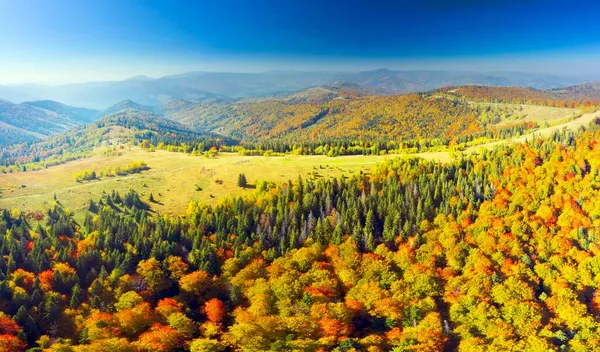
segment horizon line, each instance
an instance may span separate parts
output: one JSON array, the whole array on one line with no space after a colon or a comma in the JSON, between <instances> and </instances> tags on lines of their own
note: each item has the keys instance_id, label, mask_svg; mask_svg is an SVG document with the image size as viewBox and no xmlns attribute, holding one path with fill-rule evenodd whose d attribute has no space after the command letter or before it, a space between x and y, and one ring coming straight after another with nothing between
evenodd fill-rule
<instances>
[{"instance_id":1,"label":"horizon line","mask_svg":"<svg viewBox=\"0 0 600 352\"><path fill-rule=\"evenodd\" d=\"M356 73L382 71L399 72L441 72L464 73L493 74L505 73L539 75L551 76L561 78L578 78L590 75L600 75L600 72L582 73L561 74L523 70L487 70L445 69L392 69L384 67L369 69L345 69L341 70L325 69L310 69L306 70L300 69L277 69L256 71L218 70L197 70L185 71L157 76L153 76L145 74L137 74L121 79L97 80L91 80L77 81L58 83L43 83L30 81L18 83L4 83L0 82L0 86L8 87L31 86L54 87L83 84L104 83L114 83L140 79L158 80L166 78L190 74L241 74L256 75L272 73ZM600 77L587 81L590 82L597 81Z\"/></svg>"}]
</instances>

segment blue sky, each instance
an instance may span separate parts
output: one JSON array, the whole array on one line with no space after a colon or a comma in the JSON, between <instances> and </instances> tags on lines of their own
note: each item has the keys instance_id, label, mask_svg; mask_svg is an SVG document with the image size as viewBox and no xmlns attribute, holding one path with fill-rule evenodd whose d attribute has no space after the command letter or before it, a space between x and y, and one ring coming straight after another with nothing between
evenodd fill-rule
<instances>
[{"instance_id":1,"label":"blue sky","mask_svg":"<svg viewBox=\"0 0 600 352\"><path fill-rule=\"evenodd\" d=\"M0 84L29 82L56 83L121 79L141 74L156 76L195 70L253 72L271 69L293 69L302 70L325 69L359 70L386 67L396 69L419 69L504 70L572 74L600 73L600 6L591 1L493 0L338 1L314 0L195 1L75 0L0 0Z\"/></svg>"}]
</instances>

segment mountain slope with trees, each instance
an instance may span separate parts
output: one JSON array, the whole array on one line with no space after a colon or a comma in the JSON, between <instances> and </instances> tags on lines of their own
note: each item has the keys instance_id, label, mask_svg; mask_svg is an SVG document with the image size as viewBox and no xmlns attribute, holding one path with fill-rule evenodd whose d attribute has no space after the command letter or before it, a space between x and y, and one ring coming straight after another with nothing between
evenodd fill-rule
<instances>
[{"instance_id":1,"label":"mountain slope with trees","mask_svg":"<svg viewBox=\"0 0 600 352\"><path fill-rule=\"evenodd\" d=\"M72 107L52 101L46 101L28 102L20 104L15 104L4 100L0 100L0 144L5 146L16 143L29 142L39 140L48 136L59 133L92 121L96 118L97 111L92 110Z\"/></svg>"},{"instance_id":2,"label":"mountain slope with trees","mask_svg":"<svg viewBox=\"0 0 600 352\"><path fill-rule=\"evenodd\" d=\"M564 100L547 92L523 88L470 87L452 88L416 95L374 96L360 86L341 83L335 86L316 87L281 97L256 100L240 100L233 103L210 104L179 101L165 108L165 114L174 120L193 125L205 130L235 137L250 142L284 141L301 143L338 140L356 140L377 142L393 140L397 142L416 141L420 139L455 139L491 132L504 117L516 114L520 104L536 104L542 106L566 107L582 110L594 110L598 102L586 103L575 100ZM486 106L475 102L504 102L514 106ZM519 120L511 121L514 126L519 125Z\"/></svg>"},{"instance_id":3,"label":"mountain slope with trees","mask_svg":"<svg viewBox=\"0 0 600 352\"><path fill-rule=\"evenodd\" d=\"M122 145L127 143L145 146L155 146L162 143L175 146L182 143L188 143L196 145L206 142L205 147L209 148L215 144L227 142L231 145L236 144L234 140L203 132L192 126L184 125L161 116L132 102L125 104L121 104L119 109L115 107L110 114L82 128L71 130L51 137L39 142L26 145L17 145L6 147L0 151L0 165L7 167L21 165L26 169L28 164L37 164L29 166L37 168L80 158L88 155L97 148Z\"/></svg>"},{"instance_id":4,"label":"mountain slope with trees","mask_svg":"<svg viewBox=\"0 0 600 352\"><path fill-rule=\"evenodd\" d=\"M523 104L534 104L556 106L576 106L582 103L598 103L600 100L600 85L595 83L567 87L558 89L540 90L532 88L514 87L473 86L447 87L440 91L474 100L492 102L503 102Z\"/></svg>"}]
</instances>

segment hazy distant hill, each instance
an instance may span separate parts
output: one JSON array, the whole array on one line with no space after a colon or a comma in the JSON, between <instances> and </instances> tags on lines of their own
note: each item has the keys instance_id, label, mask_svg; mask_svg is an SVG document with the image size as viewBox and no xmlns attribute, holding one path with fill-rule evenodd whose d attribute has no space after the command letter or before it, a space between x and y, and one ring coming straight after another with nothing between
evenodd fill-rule
<instances>
[{"instance_id":1,"label":"hazy distant hill","mask_svg":"<svg viewBox=\"0 0 600 352\"><path fill-rule=\"evenodd\" d=\"M287 71L272 71L257 73L193 72L157 78L152 78L141 76L122 81L104 82L93 82L52 87L35 85L29 86L0 86L0 96L15 101L42 99L50 99L72 105L103 109L117 101L129 99L146 106L158 106L173 100L185 100L193 102L222 102L237 98L254 97L264 97L289 93L312 87L328 85L337 82L348 82L371 88L375 94L394 94L426 91L447 86L475 85L511 86L534 87L540 89L558 88L586 82L585 78L578 77L572 78L541 74L502 72L481 73L477 72L447 71L401 71L381 69L372 71L350 72L321 71L317 72Z\"/></svg>"},{"instance_id":2,"label":"hazy distant hill","mask_svg":"<svg viewBox=\"0 0 600 352\"><path fill-rule=\"evenodd\" d=\"M551 93L560 98L573 100L580 101L600 101L600 82L593 82L589 83L550 90Z\"/></svg>"},{"instance_id":3,"label":"hazy distant hill","mask_svg":"<svg viewBox=\"0 0 600 352\"><path fill-rule=\"evenodd\" d=\"M28 102L17 104L4 100L0 100L0 145L7 145L15 143L28 142L38 140L48 136L62 132L83 124L93 121L96 117L98 111L73 107L52 101L42 101Z\"/></svg>"},{"instance_id":4,"label":"hazy distant hill","mask_svg":"<svg viewBox=\"0 0 600 352\"><path fill-rule=\"evenodd\" d=\"M232 139L224 138L202 131L192 125L185 125L163 117L150 110L144 108L134 102L129 101L121 104L122 108L102 117L98 120L82 127L64 132L27 146L15 145L0 149L0 163L11 165L18 160L22 163L37 161L57 162L78 158L101 145L115 145L120 143L137 142L143 139L155 140L168 142L172 141L198 143L204 139L217 137L226 140L231 145Z\"/></svg>"},{"instance_id":5,"label":"hazy distant hill","mask_svg":"<svg viewBox=\"0 0 600 352\"><path fill-rule=\"evenodd\" d=\"M27 105L44 110L53 112L60 115L69 116L73 120L82 123L88 123L93 121L98 118L98 111L93 109L81 108L70 106L64 104L49 100L45 100L41 101L36 101L26 102L22 104Z\"/></svg>"},{"instance_id":6,"label":"hazy distant hill","mask_svg":"<svg viewBox=\"0 0 600 352\"><path fill-rule=\"evenodd\" d=\"M153 108L141 105L131 100L127 99L115 104L100 112L100 116L105 116L113 114L126 109L130 109L136 111L149 111L154 112Z\"/></svg>"},{"instance_id":7,"label":"hazy distant hill","mask_svg":"<svg viewBox=\"0 0 600 352\"><path fill-rule=\"evenodd\" d=\"M165 116L182 123L193 124L207 130L219 129L223 123L232 116L236 116L236 112L240 109L251 109L258 104L270 102L289 104L301 104L312 103L316 104L325 103L334 100L345 100L377 95L391 95L389 91L379 88L368 87L346 82L338 82L330 84L308 88L290 93L281 93L269 97L257 98L244 98L229 102L225 101L215 102L203 102L197 103L184 100L177 100L164 104L161 109Z\"/></svg>"},{"instance_id":8,"label":"hazy distant hill","mask_svg":"<svg viewBox=\"0 0 600 352\"><path fill-rule=\"evenodd\" d=\"M358 84L346 82L336 82L330 84L309 88L296 92L282 95L274 98L285 102L294 104L305 103L322 103L336 99L340 100L351 99L355 99L360 97L376 95L392 95L392 92L383 88L379 88L367 86L362 86Z\"/></svg>"}]
</instances>

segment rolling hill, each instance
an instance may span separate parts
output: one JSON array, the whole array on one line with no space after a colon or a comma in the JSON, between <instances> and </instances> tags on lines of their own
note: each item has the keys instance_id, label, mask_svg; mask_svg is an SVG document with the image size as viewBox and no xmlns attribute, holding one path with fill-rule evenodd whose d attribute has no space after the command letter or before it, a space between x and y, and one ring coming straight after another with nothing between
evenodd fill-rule
<instances>
[{"instance_id":1,"label":"rolling hill","mask_svg":"<svg viewBox=\"0 0 600 352\"><path fill-rule=\"evenodd\" d=\"M355 99L368 96L382 96L393 95L393 92L382 88L371 87L348 82L336 82L329 84L320 86L312 87L295 92L283 94L269 98L265 98L265 100L279 100L289 104L312 103L324 103L333 100L344 100Z\"/></svg>"},{"instance_id":2,"label":"rolling hill","mask_svg":"<svg viewBox=\"0 0 600 352\"><path fill-rule=\"evenodd\" d=\"M73 120L79 123L87 123L91 122L95 120L100 116L97 110L76 107L70 106L57 102L49 100L43 100L41 101L36 101L24 102L23 104L39 109L70 117Z\"/></svg>"},{"instance_id":3,"label":"rolling hill","mask_svg":"<svg viewBox=\"0 0 600 352\"><path fill-rule=\"evenodd\" d=\"M209 139L217 139L226 141L231 145L235 141L200 131L196 127L185 125L163 117L132 102L127 102L122 104L117 104L113 109L121 108L84 127L67 131L50 137L42 141L28 145L16 145L3 148L0 152L0 164L5 165L25 164L35 162L41 162L46 166L87 156L92 150L101 147L108 147L131 143L139 143L144 140L151 140L155 145L162 141L170 144L185 143L196 143Z\"/></svg>"},{"instance_id":4,"label":"rolling hill","mask_svg":"<svg viewBox=\"0 0 600 352\"><path fill-rule=\"evenodd\" d=\"M458 135L480 131L482 127L478 124L476 110L469 104L417 95L398 95L386 97L366 96L349 99L324 99L326 102L304 102L296 103L297 97L267 100L258 102L221 105L199 105L190 110L169 115L174 119L184 123L190 123L203 129L249 141L284 140L298 142L338 139L369 140L412 139L427 136L432 138Z\"/></svg>"},{"instance_id":5,"label":"rolling hill","mask_svg":"<svg viewBox=\"0 0 600 352\"><path fill-rule=\"evenodd\" d=\"M550 90L537 90L532 88L475 86L452 87L416 95L377 96L370 88L350 83L338 83L310 88L289 94L275 97L258 99L240 99L233 103L212 104L181 101L174 102L164 107L165 115L179 122L195 125L199 128L249 141L285 140L292 142L311 142L337 139L378 140L458 137L483 131L491 120L503 121L503 125L528 121L544 124L574 116L582 100L594 97L593 93L578 86L562 89L575 92L585 91L587 95ZM491 102L505 102L502 106L484 105ZM534 109L526 104L540 106Z\"/></svg>"},{"instance_id":6,"label":"rolling hill","mask_svg":"<svg viewBox=\"0 0 600 352\"><path fill-rule=\"evenodd\" d=\"M521 87L505 87L483 86L474 85L470 86L447 87L439 91L458 96L463 96L470 99L484 101L501 102L524 103L553 105L551 104L575 105L584 102L588 102L595 103L600 101L600 83L595 82L555 89L542 90L538 89Z\"/></svg>"},{"instance_id":7,"label":"rolling hill","mask_svg":"<svg viewBox=\"0 0 600 352\"><path fill-rule=\"evenodd\" d=\"M123 110L142 111L152 112L155 110L152 107L144 106L133 101L128 99L126 99L115 104L107 108L100 113L101 116L106 116L111 115Z\"/></svg>"},{"instance_id":8,"label":"rolling hill","mask_svg":"<svg viewBox=\"0 0 600 352\"><path fill-rule=\"evenodd\" d=\"M70 129L92 121L97 117L97 111L93 110L73 107L52 101L36 101L17 104L4 100L0 100L0 145L4 146L16 143L29 142L35 141Z\"/></svg>"},{"instance_id":9,"label":"rolling hill","mask_svg":"<svg viewBox=\"0 0 600 352\"><path fill-rule=\"evenodd\" d=\"M563 100L589 101L593 101L595 102L600 101L600 82L593 82L589 83L561 88L553 89L548 91Z\"/></svg>"},{"instance_id":10,"label":"rolling hill","mask_svg":"<svg viewBox=\"0 0 600 352\"><path fill-rule=\"evenodd\" d=\"M232 101L194 102L183 100L175 100L165 104L156 110L160 111L167 117L183 123L194 124L199 127L208 130L220 128L220 122L225 122L231 114L235 114L232 107L241 106L251 107L255 104L280 103L292 105L301 104L316 104L325 103L335 100L349 100L376 95L390 95L390 92L380 89L376 89L346 82L335 82L335 83L303 89L292 93L278 94L272 97L254 98L243 98Z\"/></svg>"}]
</instances>

